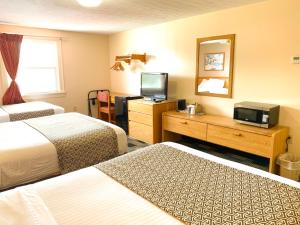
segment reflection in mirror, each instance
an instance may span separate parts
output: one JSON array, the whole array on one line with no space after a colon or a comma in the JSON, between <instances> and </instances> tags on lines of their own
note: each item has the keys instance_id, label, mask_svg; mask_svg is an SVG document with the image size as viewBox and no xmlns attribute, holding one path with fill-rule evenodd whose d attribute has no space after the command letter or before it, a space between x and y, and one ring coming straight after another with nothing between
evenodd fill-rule
<instances>
[{"instance_id":1,"label":"reflection in mirror","mask_svg":"<svg viewBox=\"0 0 300 225\"><path fill-rule=\"evenodd\" d=\"M213 37L205 38L201 38L197 39L197 63L196 86L196 94L199 95L215 96L224 97L231 97L232 93L233 62L234 44L234 35L226 35L222 36Z\"/></svg>"}]
</instances>

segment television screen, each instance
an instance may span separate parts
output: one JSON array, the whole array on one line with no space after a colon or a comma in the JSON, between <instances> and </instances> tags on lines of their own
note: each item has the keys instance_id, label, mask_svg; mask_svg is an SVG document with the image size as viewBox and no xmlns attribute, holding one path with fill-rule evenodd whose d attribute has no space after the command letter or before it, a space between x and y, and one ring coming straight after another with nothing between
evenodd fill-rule
<instances>
[{"instance_id":1,"label":"television screen","mask_svg":"<svg viewBox=\"0 0 300 225\"><path fill-rule=\"evenodd\" d=\"M153 100L166 100L167 98L168 75L167 73L142 73L141 76L141 94L142 96L151 98Z\"/></svg>"}]
</instances>

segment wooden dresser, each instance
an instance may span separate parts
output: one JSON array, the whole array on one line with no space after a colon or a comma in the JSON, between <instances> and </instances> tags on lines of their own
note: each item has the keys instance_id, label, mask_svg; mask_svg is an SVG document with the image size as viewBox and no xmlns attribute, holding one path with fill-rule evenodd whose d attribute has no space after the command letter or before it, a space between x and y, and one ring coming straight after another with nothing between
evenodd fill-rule
<instances>
[{"instance_id":1,"label":"wooden dresser","mask_svg":"<svg viewBox=\"0 0 300 225\"><path fill-rule=\"evenodd\" d=\"M152 144L156 143L161 142L162 138L162 112L170 110L176 110L176 101L169 100L158 103L156 103L149 101L145 101L141 99L136 100L128 100L128 109L129 131L129 136L136 139Z\"/></svg>"},{"instance_id":2,"label":"wooden dresser","mask_svg":"<svg viewBox=\"0 0 300 225\"><path fill-rule=\"evenodd\" d=\"M286 146L285 142L289 132L288 127L278 126L268 129L239 124L230 118L218 116L208 115L197 116L173 111L163 113L163 141L174 141L179 139L183 135L228 147L253 154L268 158L270 160L269 167L269 172L275 173L277 172L276 159L278 156L286 151Z\"/></svg>"}]
</instances>

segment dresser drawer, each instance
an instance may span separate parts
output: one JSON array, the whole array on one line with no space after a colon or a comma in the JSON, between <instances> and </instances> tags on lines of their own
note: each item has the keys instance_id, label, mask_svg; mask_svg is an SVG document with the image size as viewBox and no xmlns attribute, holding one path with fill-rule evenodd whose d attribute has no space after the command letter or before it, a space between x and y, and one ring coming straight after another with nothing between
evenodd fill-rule
<instances>
[{"instance_id":1,"label":"dresser drawer","mask_svg":"<svg viewBox=\"0 0 300 225\"><path fill-rule=\"evenodd\" d=\"M129 102L128 105L128 111L132 111L146 114L151 115L153 115L153 106L148 104L140 104L135 102L127 101Z\"/></svg>"},{"instance_id":2,"label":"dresser drawer","mask_svg":"<svg viewBox=\"0 0 300 225\"><path fill-rule=\"evenodd\" d=\"M129 136L135 139L137 139L145 142L148 143L152 144L153 142L153 127L152 127L148 125L143 124L132 121L129 121Z\"/></svg>"},{"instance_id":3,"label":"dresser drawer","mask_svg":"<svg viewBox=\"0 0 300 225\"><path fill-rule=\"evenodd\" d=\"M253 133L249 132L241 131L229 128L221 127L223 126L208 125L207 136L207 141L210 142L221 145L251 153L266 157L270 157L272 152L272 137L267 136Z\"/></svg>"},{"instance_id":4,"label":"dresser drawer","mask_svg":"<svg viewBox=\"0 0 300 225\"><path fill-rule=\"evenodd\" d=\"M207 124L195 121L187 120L180 118L173 117L167 116L163 116L163 130L166 130L180 134L192 137L203 140L206 140Z\"/></svg>"},{"instance_id":5,"label":"dresser drawer","mask_svg":"<svg viewBox=\"0 0 300 225\"><path fill-rule=\"evenodd\" d=\"M153 125L153 116L146 114L141 113L133 111L129 111L128 116L129 121L133 121L144 124L151 126Z\"/></svg>"}]
</instances>

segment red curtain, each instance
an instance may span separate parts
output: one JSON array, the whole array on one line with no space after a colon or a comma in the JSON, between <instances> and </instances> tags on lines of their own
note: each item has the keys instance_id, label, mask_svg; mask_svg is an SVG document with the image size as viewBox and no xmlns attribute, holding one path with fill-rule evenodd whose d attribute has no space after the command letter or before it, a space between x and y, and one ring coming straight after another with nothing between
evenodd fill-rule
<instances>
[{"instance_id":1,"label":"red curtain","mask_svg":"<svg viewBox=\"0 0 300 225\"><path fill-rule=\"evenodd\" d=\"M23 103L24 101L22 97L18 86L15 80L16 79L19 62L20 49L23 37L22 35L11 34L7 34L1 33L0 36L0 49L3 61L4 61L5 66L6 70L11 78L13 80L12 81L9 87L6 91L3 97L3 104L6 105L10 104Z\"/></svg>"}]
</instances>

